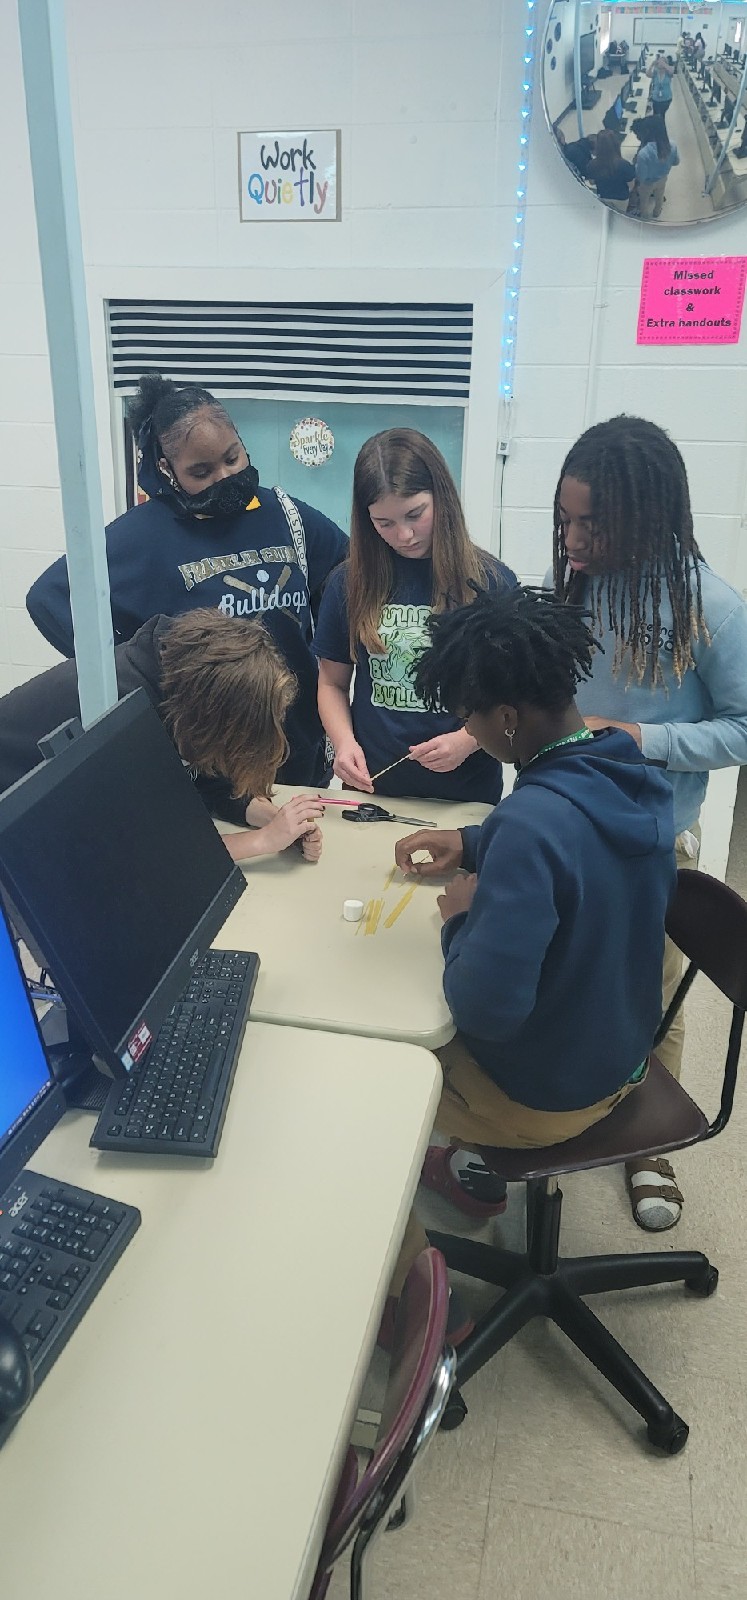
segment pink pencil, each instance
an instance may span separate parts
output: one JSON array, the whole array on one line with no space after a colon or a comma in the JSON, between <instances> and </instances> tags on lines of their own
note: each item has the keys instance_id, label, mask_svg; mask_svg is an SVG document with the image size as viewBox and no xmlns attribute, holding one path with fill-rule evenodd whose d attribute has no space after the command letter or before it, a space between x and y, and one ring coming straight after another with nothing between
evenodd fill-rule
<instances>
[{"instance_id":1,"label":"pink pencil","mask_svg":"<svg viewBox=\"0 0 747 1600\"><path fill-rule=\"evenodd\" d=\"M336 805L348 807L369 803L371 801L351 799L331 799L321 795L315 797L325 805Z\"/></svg>"}]
</instances>

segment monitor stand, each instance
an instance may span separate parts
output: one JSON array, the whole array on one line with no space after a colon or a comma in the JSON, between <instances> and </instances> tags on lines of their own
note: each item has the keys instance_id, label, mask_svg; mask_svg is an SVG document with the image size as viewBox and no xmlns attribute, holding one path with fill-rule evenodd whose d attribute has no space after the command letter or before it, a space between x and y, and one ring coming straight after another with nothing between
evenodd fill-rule
<instances>
[{"instance_id":1,"label":"monitor stand","mask_svg":"<svg viewBox=\"0 0 747 1600\"><path fill-rule=\"evenodd\" d=\"M64 1006L57 1004L49 1007L39 1023L52 1075L64 1094L67 1108L100 1111L106 1103L112 1080L95 1065L90 1049L82 1035L70 1020Z\"/></svg>"}]
</instances>

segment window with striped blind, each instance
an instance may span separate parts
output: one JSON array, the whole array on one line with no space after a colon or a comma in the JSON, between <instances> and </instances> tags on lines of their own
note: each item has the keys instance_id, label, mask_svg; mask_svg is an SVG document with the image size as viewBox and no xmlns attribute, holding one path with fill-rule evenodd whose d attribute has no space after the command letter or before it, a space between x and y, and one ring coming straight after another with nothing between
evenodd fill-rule
<instances>
[{"instance_id":1,"label":"window with striped blind","mask_svg":"<svg viewBox=\"0 0 747 1600\"><path fill-rule=\"evenodd\" d=\"M471 303L253 302L209 302L125 300L108 301L111 372L114 390L125 395L135 391L140 374L151 369L179 382L200 384L218 394L289 398L295 396L466 405L469 398L473 319Z\"/></svg>"}]
</instances>

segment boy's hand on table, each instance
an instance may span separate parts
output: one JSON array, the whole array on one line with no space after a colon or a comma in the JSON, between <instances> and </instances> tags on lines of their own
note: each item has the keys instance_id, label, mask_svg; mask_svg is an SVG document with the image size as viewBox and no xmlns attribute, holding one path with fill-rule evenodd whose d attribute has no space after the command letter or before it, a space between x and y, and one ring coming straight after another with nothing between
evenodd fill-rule
<instances>
[{"instance_id":1,"label":"boy's hand on table","mask_svg":"<svg viewBox=\"0 0 747 1600\"><path fill-rule=\"evenodd\" d=\"M460 874L451 882L442 894L438 896L437 902L444 922L453 916L469 911L477 886L477 874Z\"/></svg>"},{"instance_id":2,"label":"boy's hand on table","mask_svg":"<svg viewBox=\"0 0 747 1600\"><path fill-rule=\"evenodd\" d=\"M323 802L312 796L302 795L293 797L278 810L274 819L261 830L262 839L268 854L278 853L310 833L321 834L315 819L324 815Z\"/></svg>"},{"instance_id":3,"label":"boy's hand on table","mask_svg":"<svg viewBox=\"0 0 747 1600\"><path fill-rule=\"evenodd\" d=\"M249 826L259 829L277 820L280 810L270 798L253 798L248 804L246 810L246 821ZM315 824L294 841L307 860L316 861L321 856L323 836L320 828ZM297 804L305 797L295 797ZM321 798L313 795L314 800Z\"/></svg>"},{"instance_id":4,"label":"boy's hand on table","mask_svg":"<svg viewBox=\"0 0 747 1600\"><path fill-rule=\"evenodd\" d=\"M317 820L324 815L324 803L315 796L303 795L294 797L280 808L272 807L272 820L249 831L223 836L223 842L234 860L243 861L277 854L297 843L306 860L317 861L321 853L322 835Z\"/></svg>"},{"instance_id":5,"label":"boy's hand on table","mask_svg":"<svg viewBox=\"0 0 747 1600\"><path fill-rule=\"evenodd\" d=\"M259 828L274 820L277 813L277 808L269 797L255 797L248 802L245 814L246 824L251 827Z\"/></svg>"},{"instance_id":6,"label":"boy's hand on table","mask_svg":"<svg viewBox=\"0 0 747 1600\"><path fill-rule=\"evenodd\" d=\"M323 845L323 835L320 826L314 825L302 836L301 840L296 842L300 847L305 861L315 863L320 859Z\"/></svg>"},{"instance_id":7,"label":"boy's hand on table","mask_svg":"<svg viewBox=\"0 0 747 1600\"><path fill-rule=\"evenodd\" d=\"M438 830L422 829L399 840L395 846L395 860L398 867L406 874L426 879L442 877L445 873L454 872L461 866L463 857L463 843L461 833L457 830ZM422 851L431 856L429 861L415 862L412 855Z\"/></svg>"}]
</instances>

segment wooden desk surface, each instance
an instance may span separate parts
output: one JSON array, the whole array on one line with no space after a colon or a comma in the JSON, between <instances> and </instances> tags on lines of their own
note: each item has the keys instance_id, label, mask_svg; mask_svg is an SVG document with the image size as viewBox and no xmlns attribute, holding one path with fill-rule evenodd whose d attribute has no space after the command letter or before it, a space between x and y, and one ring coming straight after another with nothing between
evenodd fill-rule
<instances>
[{"instance_id":1,"label":"wooden desk surface","mask_svg":"<svg viewBox=\"0 0 747 1600\"><path fill-rule=\"evenodd\" d=\"M394 866L395 840L415 831L415 825L386 822L354 823L342 819L341 806L329 806L322 821L324 848L320 862L311 866L294 849L246 863L247 890L217 936L216 947L258 950L262 962L251 1013L255 1019L401 1040L434 1049L449 1041L455 1031L442 990L441 918L436 903L439 885L419 883L391 927L386 924L411 885ZM447 829L481 822L491 809L487 805L422 800L391 800L379 797L378 803L397 814L432 820ZM383 911L375 933L367 934L363 925L344 922L342 908L344 899L370 900L384 898ZM278 788L278 803L303 790ZM341 798L339 791L330 792L330 798Z\"/></svg>"},{"instance_id":2,"label":"wooden desk surface","mask_svg":"<svg viewBox=\"0 0 747 1600\"><path fill-rule=\"evenodd\" d=\"M87 1146L93 1119L84 1113L69 1113L30 1162L34 1169L140 1206L143 1224L0 1453L0 1571L6 1600L53 1596L58 1600L260 1600L305 1600L389 1281L438 1102L441 1074L433 1056L410 1047L250 1023L216 1161L99 1155Z\"/></svg>"}]
</instances>

